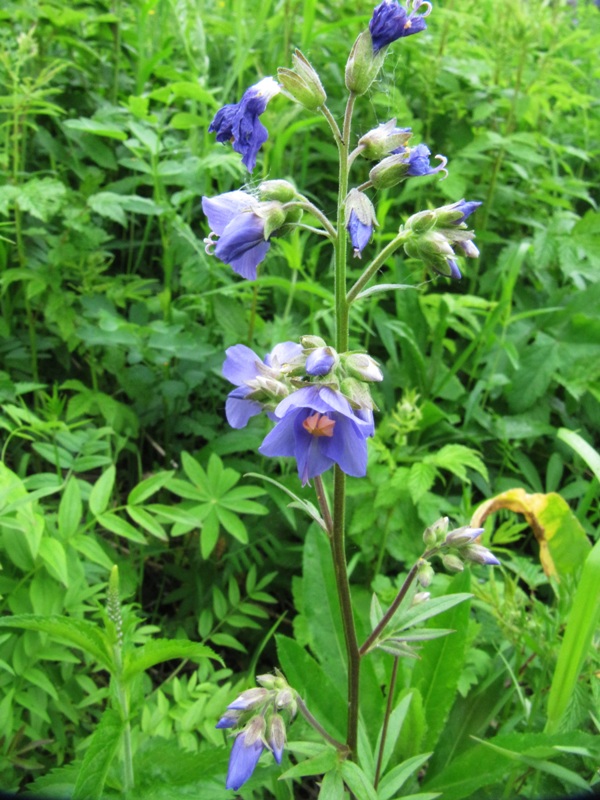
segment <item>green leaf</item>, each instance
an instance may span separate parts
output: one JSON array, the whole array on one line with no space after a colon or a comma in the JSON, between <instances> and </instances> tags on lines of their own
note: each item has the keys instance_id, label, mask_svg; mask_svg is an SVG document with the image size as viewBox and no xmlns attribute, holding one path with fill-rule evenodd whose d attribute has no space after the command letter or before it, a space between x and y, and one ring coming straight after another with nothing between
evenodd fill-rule
<instances>
[{"instance_id":1,"label":"green leaf","mask_svg":"<svg viewBox=\"0 0 600 800\"><path fill-rule=\"evenodd\" d=\"M126 655L124 662L123 679L127 682L134 676L160 663L175 659L187 659L199 663L207 657L223 663L221 658L209 647L192 641L180 639L154 639L137 648L133 652Z\"/></svg>"},{"instance_id":2,"label":"green leaf","mask_svg":"<svg viewBox=\"0 0 600 800\"><path fill-rule=\"evenodd\" d=\"M104 712L101 719L92 736L86 743L85 753L73 793L73 800L100 800L103 795L103 790L110 767L115 756L121 745L121 738L125 724L120 715L109 706Z\"/></svg>"},{"instance_id":3,"label":"green leaf","mask_svg":"<svg viewBox=\"0 0 600 800\"><path fill-rule=\"evenodd\" d=\"M142 503L157 492L164 487L174 474L174 471L162 471L143 480L134 487L129 493L127 501L129 505L137 505Z\"/></svg>"},{"instance_id":4,"label":"green leaf","mask_svg":"<svg viewBox=\"0 0 600 800\"><path fill-rule=\"evenodd\" d=\"M125 141L128 137L121 127L115 124L100 121L87 118L78 118L63 122L64 127L71 129L106 137Z\"/></svg>"},{"instance_id":5,"label":"green leaf","mask_svg":"<svg viewBox=\"0 0 600 800\"><path fill-rule=\"evenodd\" d=\"M58 512L58 528L62 538L68 540L77 533L83 512L83 508L79 483L75 477L71 476L68 481L60 502Z\"/></svg>"},{"instance_id":6,"label":"green leaf","mask_svg":"<svg viewBox=\"0 0 600 800\"><path fill-rule=\"evenodd\" d=\"M433 753L425 753L408 759L394 768L382 777L378 787L378 800L390 800L402 787L408 778L416 772L430 757Z\"/></svg>"},{"instance_id":7,"label":"green leaf","mask_svg":"<svg viewBox=\"0 0 600 800\"><path fill-rule=\"evenodd\" d=\"M143 528L151 534L162 541L168 541L168 537L164 529L156 519L146 509L141 507L128 505L126 508L127 512L135 524Z\"/></svg>"},{"instance_id":8,"label":"green leaf","mask_svg":"<svg viewBox=\"0 0 600 800\"><path fill-rule=\"evenodd\" d=\"M141 544L147 544L146 539L136 528L113 512L106 512L97 517L98 523L107 530L112 532L129 540Z\"/></svg>"},{"instance_id":9,"label":"green leaf","mask_svg":"<svg viewBox=\"0 0 600 800\"><path fill-rule=\"evenodd\" d=\"M320 775L332 769L337 765L339 758L335 749L331 747L324 747L320 753L312 757L302 761L284 772L279 779L286 779L306 777L307 776Z\"/></svg>"},{"instance_id":10,"label":"green leaf","mask_svg":"<svg viewBox=\"0 0 600 800\"><path fill-rule=\"evenodd\" d=\"M600 540L593 547L586 559L573 601L561 645L548 699L548 712L545 732L552 733L557 731L561 721L570 704L585 659L588 654L600 620Z\"/></svg>"},{"instance_id":11,"label":"green leaf","mask_svg":"<svg viewBox=\"0 0 600 800\"><path fill-rule=\"evenodd\" d=\"M600 482L600 454L588 442L575 432L564 428L560 428L557 433L558 438L567 444L584 460L599 482Z\"/></svg>"},{"instance_id":12,"label":"green leaf","mask_svg":"<svg viewBox=\"0 0 600 800\"><path fill-rule=\"evenodd\" d=\"M421 692L427 725L426 746L433 751L440 736L456 695L459 678L465 660L470 612L470 603L462 602L432 619L428 626L435 628L452 628L456 632L446 637L425 642L419 653L421 659L415 664L411 684ZM455 576L449 587L449 594L470 588L470 573L466 571Z\"/></svg>"},{"instance_id":13,"label":"green leaf","mask_svg":"<svg viewBox=\"0 0 600 800\"><path fill-rule=\"evenodd\" d=\"M107 642L97 626L89 621L56 615L52 616L45 616L29 614L23 614L10 617L0 617L0 627L17 628L27 630L33 630L44 633L59 641L65 642L86 652L96 660L98 664L111 671L113 667L112 654Z\"/></svg>"},{"instance_id":14,"label":"green leaf","mask_svg":"<svg viewBox=\"0 0 600 800\"><path fill-rule=\"evenodd\" d=\"M282 484L275 480L266 476L255 473L246 473L244 477L254 477L268 482L276 486L289 496L294 502L289 506L300 509L306 512L310 518L316 522L323 531L327 532L326 526L317 507L309 501L303 500Z\"/></svg>"},{"instance_id":15,"label":"green leaf","mask_svg":"<svg viewBox=\"0 0 600 800\"><path fill-rule=\"evenodd\" d=\"M211 508L209 513L205 518L202 524L200 539L200 547L202 558L207 559L213 551L218 539L220 524L215 509Z\"/></svg>"},{"instance_id":16,"label":"green leaf","mask_svg":"<svg viewBox=\"0 0 600 800\"><path fill-rule=\"evenodd\" d=\"M215 509L219 521L227 531L239 541L244 544L248 542L248 532L244 524L237 515L228 510L216 505Z\"/></svg>"},{"instance_id":17,"label":"green leaf","mask_svg":"<svg viewBox=\"0 0 600 800\"><path fill-rule=\"evenodd\" d=\"M112 464L100 477L94 485L90 494L89 501L89 508L93 515L97 517L104 512L107 508L112 495L116 476L116 468Z\"/></svg>"},{"instance_id":18,"label":"green leaf","mask_svg":"<svg viewBox=\"0 0 600 800\"><path fill-rule=\"evenodd\" d=\"M41 539L39 550L39 555L50 574L67 588L69 588L69 577L65 550L62 543L57 539L46 536Z\"/></svg>"},{"instance_id":19,"label":"green leaf","mask_svg":"<svg viewBox=\"0 0 600 800\"><path fill-rule=\"evenodd\" d=\"M357 800L378 800L377 792L375 790L362 769L356 763L347 760L342 764L341 771L344 781Z\"/></svg>"},{"instance_id":20,"label":"green leaf","mask_svg":"<svg viewBox=\"0 0 600 800\"><path fill-rule=\"evenodd\" d=\"M344 800L345 793L343 780L340 773L339 769L335 769L327 772L324 776L321 785L318 797L318 800Z\"/></svg>"}]
</instances>

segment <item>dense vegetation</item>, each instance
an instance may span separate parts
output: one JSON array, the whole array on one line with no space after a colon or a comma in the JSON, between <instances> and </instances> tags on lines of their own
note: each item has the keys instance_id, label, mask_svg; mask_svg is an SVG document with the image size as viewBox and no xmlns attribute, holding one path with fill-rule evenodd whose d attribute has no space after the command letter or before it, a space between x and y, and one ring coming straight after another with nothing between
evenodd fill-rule
<instances>
[{"instance_id":1,"label":"dense vegetation","mask_svg":"<svg viewBox=\"0 0 600 800\"><path fill-rule=\"evenodd\" d=\"M218 108L288 62L297 46L318 69L338 117L348 48L370 19L373 4L333 0L146 0L6 0L0 12L0 432L0 786L78 798L121 795L121 729L98 633L114 629L120 590L124 637L139 655L128 662L135 789L129 796L222 798L230 744L214 724L235 695L278 664L324 725L335 726L335 707L319 669L338 681L337 608L329 590L332 576L315 526L266 475L311 502L290 459L262 459L256 452L269 424L260 418L239 432L228 428L223 411L229 387L220 375L226 347L242 342L264 355L276 343L313 333L332 339L330 255L319 238L299 231L275 241L256 282L244 281L204 250L207 227L200 200L268 177L292 180L331 213L336 205L335 155L323 118L276 96L263 117L270 135L251 178L232 149L215 143L207 128ZM400 664L393 763L434 752L422 774L413 773L402 791L453 800L466 797L546 797L589 786L600 756L598 652L571 644L571 675L563 675L558 653L571 609L594 635L600 568L587 557L600 525L600 301L600 223L597 162L600 148L600 11L591 3L554 0L438 0L427 31L388 55L376 87L355 114L357 134L393 117L448 160L449 178L421 178L378 193L379 245L414 211L466 198L483 202L473 221L481 254L459 283L433 277L399 251L386 265L385 281L415 288L370 295L351 318L351 346L366 347L380 363L386 379L376 387L376 436L369 444L369 478L349 481L348 532L352 587L366 629L372 592L387 605L422 547L422 530L442 516L467 525L481 502L502 495L485 524L485 540L503 567L436 575L430 592L470 591L474 597L438 624L458 633L424 644L421 660ZM310 769L279 782L281 768L263 763L241 793L248 798L317 796ZM301 720L290 729L290 768L314 752L292 741L317 738ZM391 666L380 653L368 678L386 685ZM52 614L82 622L68 629L39 619ZM121 587L106 588L116 563Z\"/></svg>"}]
</instances>

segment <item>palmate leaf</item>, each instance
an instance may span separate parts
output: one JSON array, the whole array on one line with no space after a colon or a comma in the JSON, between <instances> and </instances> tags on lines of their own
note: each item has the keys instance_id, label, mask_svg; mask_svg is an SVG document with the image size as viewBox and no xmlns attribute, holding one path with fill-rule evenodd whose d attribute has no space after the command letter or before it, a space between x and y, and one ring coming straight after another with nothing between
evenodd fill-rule
<instances>
[{"instance_id":1,"label":"palmate leaf","mask_svg":"<svg viewBox=\"0 0 600 800\"><path fill-rule=\"evenodd\" d=\"M47 634L53 638L83 650L89 654L99 665L112 672L114 665L110 646L103 634L96 625L88 621L58 615L52 616L45 616L30 614L25 614L0 618L0 627L15 628L26 630L35 630Z\"/></svg>"},{"instance_id":2,"label":"palmate leaf","mask_svg":"<svg viewBox=\"0 0 600 800\"><path fill-rule=\"evenodd\" d=\"M125 656L123 674L123 680L127 681L136 675L158 664L175 659L188 659L198 663L208 657L223 663L221 658L209 647L187 640L154 639L147 642Z\"/></svg>"}]
</instances>

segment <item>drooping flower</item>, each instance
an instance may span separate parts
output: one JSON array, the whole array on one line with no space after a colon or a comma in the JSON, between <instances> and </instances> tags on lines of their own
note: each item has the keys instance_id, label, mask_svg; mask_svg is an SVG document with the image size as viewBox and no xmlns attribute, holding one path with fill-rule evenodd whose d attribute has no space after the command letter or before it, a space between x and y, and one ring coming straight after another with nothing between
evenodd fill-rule
<instances>
[{"instance_id":1,"label":"drooping flower","mask_svg":"<svg viewBox=\"0 0 600 800\"><path fill-rule=\"evenodd\" d=\"M483 565L500 565L500 562L488 549L481 545L475 544L471 544L461 549L461 555L467 559Z\"/></svg>"},{"instance_id":2,"label":"drooping flower","mask_svg":"<svg viewBox=\"0 0 600 800\"><path fill-rule=\"evenodd\" d=\"M256 766L265 747L264 736L265 720L259 716L252 719L246 728L237 735L231 751L225 789L232 789L236 791L250 778Z\"/></svg>"},{"instance_id":3,"label":"drooping flower","mask_svg":"<svg viewBox=\"0 0 600 800\"><path fill-rule=\"evenodd\" d=\"M376 53L396 40L425 30L427 26L424 19L431 11L430 3L424 3L420 0L413 1L413 10L409 13L406 7L401 6L397 0L383 0L374 10L369 26L369 30L373 41L373 49ZM416 13L423 5L427 6L424 13Z\"/></svg>"},{"instance_id":4,"label":"drooping flower","mask_svg":"<svg viewBox=\"0 0 600 800\"><path fill-rule=\"evenodd\" d=\"M275 410L275 415L279 420L274 428L266 437L259 449L262 454L271 457L282 456L296 458L299 476L304 486L311 479L321 474L336 464L346 473L357 478L366 475L367 455L366 438L373 435L374 430L372 410L366 409L354 410L347 399L340 393L326 386L311 385L297 390L281 401Z\"/></svg>"},{"instance_id":5,"label":"drooping flower","mask_svg":"<svg viewBox=\"0 0 600 800\"><path fill-rule=\"evenodd\" d=\"M229 264L238 275L251 280L255 280L257 266L263 261L270 247L269 236L285 222L285 213L276 201L261 203L248 193L239 190L222 194L212 198L202 197L202 208L209 221L211 233L204 241L208 255L213 254L223 262Z\"/></svg>"},{"instance_id":6,"label":"drooping flower","mask_svg":"<svg viewBox=\"0 0 600 800\"><path fill-rule=\"evenodd\" d=\"M346 225L354 251L354 256L360 258L363 250L370 241L373 231L374 226L378 226L374 208L368 197L362 192L356 189L352 189L349 193L345 201L347 222Z\"/></svg>"},{"instance_id":7,"label":"drooping flower","mask_svg":"<svg viewBox=\"0 0 600 800\"><path fill-rule=\"evenodd\" d=\"M375 188L380 189L393 187L408 177L418 177L442 172L446 172L447 159L441 155L434 156L441 163L433 168L430 164L431 153L427 145L421 144L411 148L403 148L403 151L386 157L372 168L369 174L370 179Z\"/></svg>"},{"instance_id":8,"label":"drooping flower","mask_svg":"<svg viewBox=\"0 0 600 800\"><path fill-rule=\"evenodd\" d=\"M232 141L234 150L242 155L242 161L251 173L254 168L258 152L268 138L267 130L258 118L265 110L269 101L280 92L280 85L271 77L266 77L248 89L237 104L227 104L217 112L209 127L209 132L215 132L217 141L222 143Z\"/></svg>"},{"instance_id":9,"label":"drooping flower","mask_svg":"<svg viewBox=\"0 0 600 800\"><path fill-rule=\"evenodd\" d=\"M261 413L265 406L264 402L254 399L250 394L266 400L270 396L275 398L284 396L288 390L279 379L289 365L302 356L302 345L292 342L285 342L275 346L271 353L266 355L264 361L252 350L244 345L236 345L227 349L226 356L222 371L225 378L237 387L230 393L226 402L226 417L232 427L238 429L245 427L251 417Z\"/></svg>"}]
</instances>

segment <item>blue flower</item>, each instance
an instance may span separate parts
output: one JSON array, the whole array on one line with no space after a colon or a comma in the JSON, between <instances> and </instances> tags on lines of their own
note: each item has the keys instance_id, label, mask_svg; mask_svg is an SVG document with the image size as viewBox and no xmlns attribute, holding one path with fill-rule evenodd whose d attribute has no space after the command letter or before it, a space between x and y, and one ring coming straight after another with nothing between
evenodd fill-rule
<instances>
[{"instance_id":1,"label":"blue flower","mask_svg":"<svg viewBox=\"0 0 600 800\"><path fill-rule=\"evenodd\" d=\"M226 789L232 789L236 792L250 778L259 760L260 756L265 748L262 738L254 736L248 729L244 729L235 739L230 756L229 764L226 782Z\"/></svg>"},{"instance_id":2,"label":"blue flower","mask_svg":"<svg viewBox=\"0 0 600 800\"><path fill-rule=\"evenodd\" d=\"M346 226L353 248L354 256L360 258L363 250L370 241L373 231L374 226L378 225L373 204L364 193L356 189L352 189L345 200L347 221Z\"/></svg>"},{"instance_id":3,"label":"blue flower","mask_svg":"<svg viewBox=\"0 0 600 800\"><path fill-rule=\"evenodd\" d=\"M306 360L305 369L307 374L313 376L325 376L330 372L336 361L336 355L334 350L330 347L319 347L310 352Z\"/></svg>"},{"instance_id":4,"label":"blue flower","mask_svg":"<svg viewBox=\"0 0 600 800\"><path fill-rule=\"evenodd\" d=\"M404 159L408 167L406 175L412 177L434 174L445 169L448 160L442 156L435 156L442 162L435 167L431 167L429 161L431 152L426 145L421 144L410 149Z\"/></svg>"},{"instance_id":5,"label":"blue flower","mask_svg":"<svg viewBox=\"0 0 600 800\"><path fill-rule=\"evenodd\" d=\"M260 413L264 407L262 403L248 397L251 394L262 391L276 395L278 390L282 391L286 388L279 383L279 379L289 363L300 357L303 349L301 345L293 342L285 342L275 346L273 350L262 360L247 346L239 344L227 349L226 356L222 371L225 378L238 387L230 393L226 402L226 416L231 427L238 429L245 427L250 418Z\"/></svg>"},{"instance_id":6,"label":"blue flower","mask_svg":"<svg viewBox=\"0 0 600 800\"><path fill-rule=\"evenodd\" d=\"M280 456L296 458L299 477L304 485L336 464L347 474L360 478L366 474L367 458L366 438L373 435L374 430L372 413L369 409L353 410L348 401L342 394L328 387L314 385L299 389L281 401L275 410L275 415L279 420L274 428L266 437L258 451L264 455L272 457Z\"/></svg>"},{"instance_id":7,"label":"blue flower","mask_svg":"<svg viewBox=\"0 0 600 800\"><path fill-rule=\"evenodd\" d=\"M266 77L248 89L244 94L239 103L226 105L217 112L209 127L209 132L215 132L217 141L222 143L232 141L234 150L242 155L242 161L251 173L254 168L258 152L268 138L268 132L258 118L265 110L268 103L280 90L279 84L271 77Z\"/></svg>"},{"instance_id":8,"label":"blue flower","mask_svg":"<svg viewBox=\"0 0 600 800\"><path fill-rule=\"evenodd\" d=\"M461 216L450 223L454 225L459 225L465 222L468 217L479 207L483 204L479 201L466 201L463 199L448 207L453 210L461 212Z\"/></svg>"},{"instance_id":9,"label":"blue flower","mask_svg":"<svg viewBox=\"0 0 600 800\"><path fill-rule=\"evenodd\" d=\"M355 210L352 210L347 223L347 229L349 233L355 256L359 257L371 238L373 230L372 224L365 223L360 220Z\"/></svg>"},{"instance_id":10,"label":"blue flower","mask_svg":"<svg viewBox=\"0 0 600 800\"><path fill-rule=\"evenodd\" d=\"M413 2L414 11L409 14L406 8L402 6L395 0L383 0L374 10L369 26L373 44L374 53L376 53L396 40L422 31L427 28L424 18L431 10L429 3ZM414 13L421 5L426 5L428 10L423 14Z\"/></svg>"}]
</instances>

